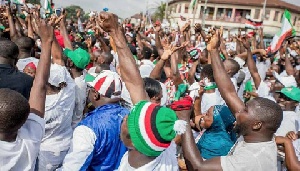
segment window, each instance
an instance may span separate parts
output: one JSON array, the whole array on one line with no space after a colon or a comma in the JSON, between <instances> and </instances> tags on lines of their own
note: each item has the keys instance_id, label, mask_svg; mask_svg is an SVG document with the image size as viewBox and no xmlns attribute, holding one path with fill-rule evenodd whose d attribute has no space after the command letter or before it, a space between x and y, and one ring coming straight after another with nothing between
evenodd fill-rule
<instances>
[{"instance_id":1,"label":"window","mask_svg":"<svg viewBox=\"0 0 300 171\"><path fill-rule=\"evenodd\" d=\"M264 18L266 19L264 20L269 20L270 16L270 10L266 9Z\"/></svg>"},{"instance_id":2,"label":"window","mask_svg":"<svg viewBox=\"0 0 300 171\"><path fill-rule=\"evenodd\" d=\"M260 9L255 9L254 19L259 19L260 17Z\"/></svg>"},{"instance_id":3,"label":"window","mask_svg":"<svg viewBox=\"0 0 300 171\"><path fill-rule=\"evenodd\" d=\"M279 11L275 11L275 13L273 21L280 21L279 18Z\"/></svg>"},{"instance_id":4,"label":"window","mask_svg":"<svg viewBox=\"0 0 300 171\"><path fill-rule=\"evenodd\" d=\"M185 7L185 13L190 13L188 12L189 10L189 4L186 4Z\"/></svg>"}]
</instances>

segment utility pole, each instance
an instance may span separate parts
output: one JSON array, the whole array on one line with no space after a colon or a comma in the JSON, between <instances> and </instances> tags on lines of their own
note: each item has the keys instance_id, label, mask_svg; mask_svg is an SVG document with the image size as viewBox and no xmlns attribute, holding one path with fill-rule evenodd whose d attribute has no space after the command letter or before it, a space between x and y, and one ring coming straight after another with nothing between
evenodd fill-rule
<instances>
[{"instance_id":1,"label":"utility pole","mask_svg":"<svg viewBox=\"0 0 300 171\"><path fill-rule=\"evenodd\" d=\"M266 8L267 0L265 0L263 6L263 11L262 18L262 22L266 17Z\"/></svg>"},{"instance_id":2,"label":"utility pole","mask_svg":"<svg viewBox=\"0 0 300 171\"><path fill-rule=\"evenodd\" d=\"M207 8L207 1L209 0L205 0L205 5L202 18L202 28L205 28L205 16Z\"/></svg>"}]
</instances>

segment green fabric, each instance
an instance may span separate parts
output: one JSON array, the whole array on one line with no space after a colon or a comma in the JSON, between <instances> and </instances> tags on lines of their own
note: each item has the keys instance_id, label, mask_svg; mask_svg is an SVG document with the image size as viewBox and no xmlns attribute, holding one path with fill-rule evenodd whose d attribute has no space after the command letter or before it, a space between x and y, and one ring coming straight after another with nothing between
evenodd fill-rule
<instances>
[{"instance_id":1,"label":"green fabric","mask_svg":"<svg viewBox=\"0 0 300 171\"><path fill-rule=\"evenodd\" d=\"M211 90L217 88L217 87L216 83L213 83L213 84L209 86L205 86L204 89L205 90Z\"/></svg>"},{"instance_id":2,"label":"green fabric","mask_svg":"<svg viewBox=\"0 0 300 171\"><path fill-rule=\"evenodd\" d=\"M86 74L85 79L86 82L93 82L95 79L95 77L90 74Z\"/></svg>"},{"instance_id":3,"label":"green fabric","mask_svg":"<svg viewBox=\"0 0 300 171\"><path fill-rule=\"evenodd\" d=\"M224 60L226 59L224 55L220 53L220 57L223 61Z\"/></svg>"},{"instance_id":4,"label":"green fabric","mask_svg":"<svg viewBox=\"0 0 300 171\"><path fill-rule=\"evenodd\" d=\"M0 27L0 30L4 31L5 29L5 28L2 24Z\"/></svg>"},{"instance_id":5,"label":"green fabric","mask_svg":"<svg viewBox=\"0 0 300 171\"><path fill-rule=\"evenodd\" d=\"M253 92L253 89L251 80L248 80L245 85L245 91L248 92Z\"/></svg>"},{"instance_id":6,"label":"green fabric","mask_svg":"<svg viewBox=\"0 0 300 171\"><path fill-rule=\"evenodd\" d=\"M300 89L296 87L290 87L288 88L289 87L285 88L281 89L281 90L280 92L289 98L295 101L300 102Z\"/></svg>"},{"instance_id":7,"label":"green fabric","mask_svg":"<svg viewBox=\"0 0 300 171\"><path fill-rule=\"evenodd\" d=\"M134 58L137 62L138 59L136 55L133 55Z\"/></svg>"},{"instance_id":8,"label":"green fabric","mask_svg":"<svg viewBox=\"0 0 300 171\"><path fill-rule=\"evenodd\" d=\"M95 35L94 31L90 31L86 33L89 35L94 36Z\"/></svg>"},{"instance_id":9,"label":"green fabric","mask_svg":"<svg viewBox=\"0 0 300 171\"><path fill-rule=\"evenodd\" d=\"M71 59L75 66L81 69L85 69L85 67L89 64L90 60L90 54L88 52L81 48L79 48L73 51L69 49L65 49L64 52L64 53L67 57Z\"/></svg>"},{"instance_id":10,"label":"green fabric","mask_svg":"<svg viewBox=\"0 0 300 171\"><path fill-rule=\"evenodd\" d=\"M141 101L135 105L128 116L127 123L130 138L136 150L137 150L141 153L147 156L154 157L160 156L159 155L163 152L161 151L157 151L151 148L147 143L141 133L139 121L142 110L143 107L150 102L146 101ZM168 108L164 107L162 107L158 110L157 114L155 124L162 139L163 139L170 142L175 138L176 134L174 130L173 131L174 124L177 119L176 113L172 110ZM152 129L150 128L145 128L148 129Z\"/></svg>"},{"instance_id":11,"label":"green fabric","mask_svg":"<svg viewBox=\"0 0 300 171\"><path fill-rule=\"evenodd\" d=\"M156 65L158 61L158 60L155 59L153 62L154 65Z\"/></svg>"},{"instance_id":12,"label":"green fabric","mask_svg":"<svg viewBox=\"0 0 300 171\"><path fill-rule=\"evenodd\" d=\"M181 96L185 93L187 89L187 85L183 83L179 85L178 84L178 88L175 94L174 100L177 101L179 100Z\"/></svg>"}]
</instances>

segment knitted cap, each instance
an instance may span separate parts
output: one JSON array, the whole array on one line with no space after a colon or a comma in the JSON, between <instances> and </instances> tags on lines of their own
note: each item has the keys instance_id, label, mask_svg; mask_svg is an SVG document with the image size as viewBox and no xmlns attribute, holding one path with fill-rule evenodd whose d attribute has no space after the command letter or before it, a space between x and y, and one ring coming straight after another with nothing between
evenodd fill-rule
<instances>
[{"instance_id":1,"label":"knitted cap","mask_svg":"<svg viewBox=\"0 0 300 171\"><path fill-rule=\"evenodd\" d=\"M133 144L136 149L141 153L147 156L155 157L160 155L164 150L170 146L171 141L175 138L176 134L183 134L186 129L186 121L178 120L175 112L168 108L153 104L147 101L142 101L137 103L129 115L127 120L129 133Z\"/></svg>"}]
</instances>

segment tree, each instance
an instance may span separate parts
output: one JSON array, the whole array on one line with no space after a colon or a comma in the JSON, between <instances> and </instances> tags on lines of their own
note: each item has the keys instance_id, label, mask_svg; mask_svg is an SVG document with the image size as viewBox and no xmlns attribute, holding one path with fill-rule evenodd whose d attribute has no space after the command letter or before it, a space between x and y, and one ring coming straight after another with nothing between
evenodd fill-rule
<instances>
[{"instance_id":1,"label":"tree","mask_svg":"<svg viewBox=\"0 0 300 171\"><path fill-rule=\"evenodd\" d=\"M40 0L26 0L26 3L35 4L40 4Z\"/></svg>"},{"instance_id":2,"label":"tree","mask_svg":"<svg viewBox=\"0 0 300 171\"><path fill-rule=\"evenodd\" d=\"M153 13L153 17L155 20L159 20L162 21L164 19L166 7L166 3L162 2L161 3L156 9L154 15Z\"/></svg>"},{"instance_id":3,"label":"tree","mask_svg":"<svg viewBox=\"0 0 300 171\"><path fill-rule=\"evenodd\" d=\"M72 6L68 6L63 9L65 9L67 13L67 17L68 19L72 17L72 16L75 17L76 17L77 12L75 11L78 9L82 10L81 11L81 16L85 15L84 14L84 13L83 9L79 6L75 5L70 5Z\"/></svg>"}]
</instances>

